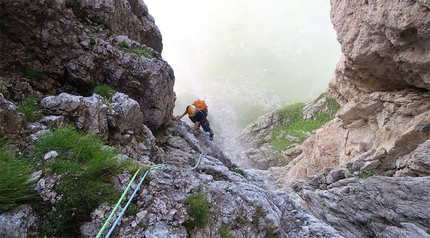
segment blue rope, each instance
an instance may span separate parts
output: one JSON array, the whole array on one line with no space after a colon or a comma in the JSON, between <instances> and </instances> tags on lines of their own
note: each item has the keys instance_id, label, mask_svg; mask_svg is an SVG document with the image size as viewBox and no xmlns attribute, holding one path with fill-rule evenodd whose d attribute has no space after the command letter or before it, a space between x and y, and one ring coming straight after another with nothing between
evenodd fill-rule
<instances>
[{"instance_id":1,"label":"blue rope","mask_svg":"<svg viewBox=\"0 0 430 238\"><path fill-rule=\"evenodd\" d=\"M145 178L149 172L150 170L167 166L176 168L182 170L193 170L198 167L199 163L200 165L201 158L204 152L202 151L195 166L190 168L180 168L176 166L165 164L161 164L152 166L147 170L136 188L133 193L130 197L128 201L115 221L109 231L105 237L105 238L109 238L111 234L116 227L129 205L139 189ZM100 230L99 234L103 233L104 228L103 230ZM111 215L108 219L109 220L111 219ZM129 185L133 182L132 180ZM105 224L108 222L106 220Z\"/></svg>"}]
</instances>

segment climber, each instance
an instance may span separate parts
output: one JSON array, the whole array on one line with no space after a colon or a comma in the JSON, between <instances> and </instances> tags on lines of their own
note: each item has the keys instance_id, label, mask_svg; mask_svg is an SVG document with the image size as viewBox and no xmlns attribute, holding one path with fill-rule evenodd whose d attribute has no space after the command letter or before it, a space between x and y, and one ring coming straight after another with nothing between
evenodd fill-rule
<instances>
[{"instance_id":1,"label":"climber","mask_svg":"<svg viewBox=\"0 0 430 238\"><path fill-rule=\"evenodd\" d=\"M176 118L180 119L188 113L190 120L194 123L194 127L191 129L190 133L192 133L197 130L201 125L205 132L209 132L210 133L209 137L211 141L213 140L213 136L214 136L212 129L210 128L210 124L207 118L207 110L200 110L194 105L189 105L188 107L187 105L185 112L181 115Z\"/></svg>"}]
</instances>

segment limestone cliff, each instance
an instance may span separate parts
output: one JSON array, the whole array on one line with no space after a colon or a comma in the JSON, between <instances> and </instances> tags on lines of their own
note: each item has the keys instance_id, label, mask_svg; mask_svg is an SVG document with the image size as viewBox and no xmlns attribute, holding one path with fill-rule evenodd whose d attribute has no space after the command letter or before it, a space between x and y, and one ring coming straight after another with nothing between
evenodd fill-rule
<instances>
[{"instance_id":1,"label":"limestone cliff","mask_svg":"<svg viewBox=\"0 0 430 238\"><path fill-rule=\"evenodd\" d=\"M321 219L340 230L347 237L429 237L430 220L428 206L428 189L430 181L430 151L428 146L430 137L430 2L425 0L411 1L354 1L332 0L331 17L343 54L331 79L327 90L342 106L335 119L329 122L300 146L301 154L284 167L273 167L269 169L277 179L276 185L288 190L292 184L296 192L304 199L303 203ZM404 204L403 201L414 201L410 204Z\"/></svg>"},{"instance_id":2,"label":"limestone cliff","mask_svg":"<svg viewBox=\"0 0 430 238\"><path fill-rule=\"evenodd\" d=\"M332 1L331 17L344 53L329 84L328 92L340 102L342 107L337 114L337 118L324 126L321 131L304 143L303 147L308 149L294 161L295 165L287 168L287 181L291 182L296 178L304 178L309 175L313 175L327 167L344 166L356 170L387 171L398 176L404 174L412 176L429 175L429 171L425 172L414 172L410 164L403 162L406 160L415 163L410 160L411 154L422 144L430 139L430 74L430 16L429 3L425 1L414 1L394 3L390 1L365 1L361 2L339 1Z\"/></svg>"},{"instance_id":3,"label":"limestone cliff","mask_svg":"<svg viewBox=\"0 0 430 238\"><path fill-rule=\"evenodd\" d=\"M170 120L174 106L175 96L173 91L174 79L173 69L161 57L161 35L146 7L141 1L78 1L25 1L3 0L0 6L0 26L1 30L0 39L2 56L0 62L1 85L4 89L4 96L14 101L21 101L24 97L35 96L41 98L44 93L56 95L63 92L85 95L89 95L97 85L107 84L133 98L140 104L146 124L151 128L157 128ZM138 56L138 52L147 52L151 57Z\"/></svg>"}]
</instances>

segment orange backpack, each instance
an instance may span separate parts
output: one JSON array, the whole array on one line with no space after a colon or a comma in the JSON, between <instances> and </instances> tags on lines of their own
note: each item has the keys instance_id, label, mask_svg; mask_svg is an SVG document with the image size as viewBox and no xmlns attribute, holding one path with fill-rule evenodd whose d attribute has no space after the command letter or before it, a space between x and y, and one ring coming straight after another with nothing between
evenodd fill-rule
<instances>
[{"instance_id":1,"label":"orange backpack","mask_svg":"<svg viewBox=\"0 0 430 238\"><path fill-rule=\"evenodd\" d=\"M206 113L208 109L207 109L208 107L204 100L203 100L197 99L199 100L195 100L192 105L196 106L198 110L205 111Z\"/></svg>"}]
</instances>

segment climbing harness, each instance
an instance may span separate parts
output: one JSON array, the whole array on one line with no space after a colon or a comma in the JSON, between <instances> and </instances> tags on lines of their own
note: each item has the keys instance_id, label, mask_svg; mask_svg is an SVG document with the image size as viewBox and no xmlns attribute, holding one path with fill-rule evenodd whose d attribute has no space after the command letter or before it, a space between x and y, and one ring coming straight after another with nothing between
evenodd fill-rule
<instances>
[{"instance_id":1,"label":"climbing harness","mask_svg":"<svg viewBox=\"0 0 430 238\"><path fill-rule=\"evenodd\" d=\"M165 164L159 164L151 166L145 173L141 179L138 185L131 196L130 197L128 201L115 221L105 237L106 238L110 237L111 234L114 230L134 197L139 189L145 178L149 172L150 170L163 167L172 167L181 170L193 170L198 167L200 163L202 155L203 155L204 151L201 151L200 155L197 162L195 166L190 168L181 168L173 165ZM126 195L128 191L141 169L142 168L139 168L134 175L127 186L111 213L98 233L96 237L97 238L101 236L103 232L106 228L113 216L119 207L122 201Z\"/></svg>"}]
</instances>

